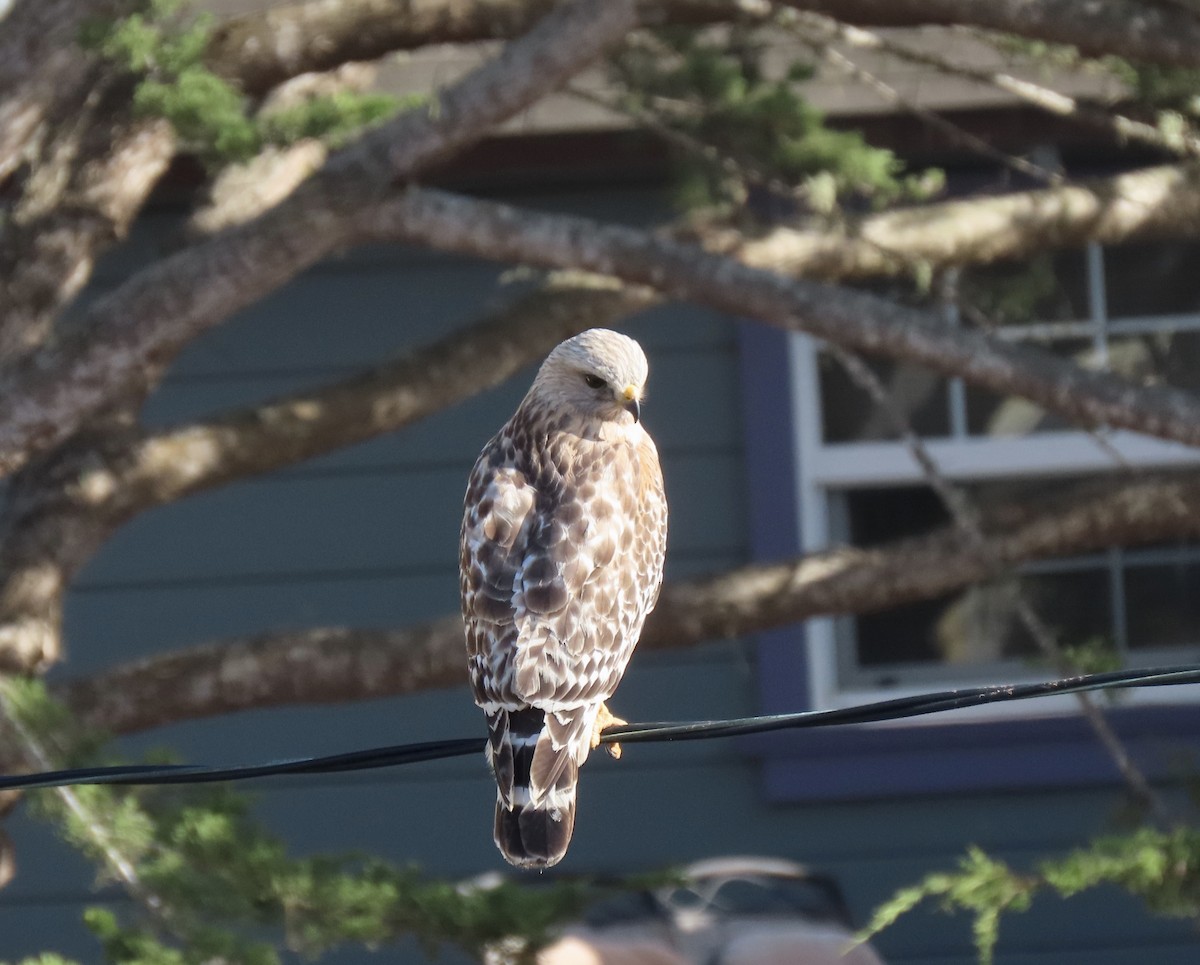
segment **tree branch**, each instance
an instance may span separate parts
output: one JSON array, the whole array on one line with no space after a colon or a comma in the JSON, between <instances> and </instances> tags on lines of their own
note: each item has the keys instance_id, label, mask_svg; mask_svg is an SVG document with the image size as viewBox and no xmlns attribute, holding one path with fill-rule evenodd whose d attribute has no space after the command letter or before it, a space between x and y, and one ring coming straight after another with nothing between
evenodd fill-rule
<instances>
[{"instance_id":1,"label":"tree branch","mask_svg":"<svg viewBox=\"0 0 1200 965\"><path fill-rule=\"evenodd\" d=\"M566 272L553 275L542 288L519 298L492 315L397 360L324 387L288 395L264 405L232 412L211 420L159 431L97 455L97 461L111 468L113 498L121 501L120 517L249 475L267 472L398 429L500 383L522 367L542 357L557 341L590 327L610 327L661 299L647 288L615 286L595 276ZM1166 166L1074 187L939 204L867 217L841 234L780 229L762 239L746 242L740 233L705 233L703 241L733 250L745 263L797 275L832 279L865 279L906 270L919 260L936 268L1026 255L1049 244L1075 245L1097 236L1106 241L1140 239L1188 229L1200 218L1200 172ZM1161 195L1167 203L1138 205L1137 199Z\"/></svg>"},{"instance_id":2,"label":"tree branch","mask_svg":"<svg viewBox=\"0 0 1200 965\"><path fill-rule=\"evenodd\" d=\"M38 347L49 334L59 310L72 299L89 279L95 258L125 232L165 168L174 148L174 138L167 123L134 116L129 102L130 84L79 45L79 34L86 20L116 17L135 5L128 0L18 0L0 31L0 183L18 170L19 196L0 223L0 361Z\"/></svg>"},{"instance_id":3,"label":"tree branch","mask_svg":"<svg viewBox=\"0 0 1200 965\"><path fill-rule=\"evenodd\" d=\"M1070 119L1108 133L1118 142L1138 142L1174 154L1194 157L1200 153L1200 139L1188 130L1170 136L1154 125L1111 111L1096 107L1075 97L1004 71L978 68L956 61L945 55L920 50L863 29L845 26L827 17L812 14L795 16L795 23L785 24L813 43L823 45L835 57L845 57L827 46L835 40L855 48L882 52L898 59L929 68L940 74L965 78L986 87L994 87L1042 111Z\"/></svg>"},{"instance_id":4,"label":"tree branch","mask_svg":"<svg viewBox=\"0 0 1200 965\"><path fill-rule=\"evenodd\" d=\"M0 37L0 183L21 163L24 152L40 131L64 92L73 92L88 72L88 64L77 45L78 31L88 17L111 16L128 4L127 0L18 0L4 19Z\"/></svg>"},{"instance_id":5,"label":"tree branch","mask_svg":"<svg viewBox=\"0 0 1200 965\"><path fill-rule=\"evenodd\" d=\"M285 203L245 227L180 254L132 281L93 310L90 331L33 358L26 366L0 377L0 389L6 398L23 400L13 411L0 416L0 472L10 471L25 458L30 448L50 445L67 433L144 366L170 356L181 342L263 293L346 239L336 186L353 180L349 175L368 155L375 160L365 164L378 178L388 161L385 143L398 131L438 127L421 116L391 125L389 135L377 135L366 145L343 153ZM1066 239L1083 234L1089 224L1101 233L1147 235L1181 219L1200 195L1193 175L1181 169L1135 183L1133 178L1119 187L1121 197L1105 198L1088 188L1062 189L1063 194L1021 197L1011 204L1045 205L1055 210L1036 219ZM885 251L905 250L903 245L864 236L859 244L840 239L778 232L745 248L745 258L758 264L764 258L801 260L825 275L900 269ZM394 158L393 171L412 169L447 146L437 138L417 136L403 139L422 157ZM1037 212L1002 211L1007 202L997 198L994 213L1012 223ZM918 223L923 215L909 212L889 216L892 227ZM363 188L349 187L339 194L344 205ZM974 232L976 245L1005 248L987 241L985 232ZM944 234L946 248L957 240ZM1038 234L1025 233L1027 244ZM884 229L887 218L873 223ZM449 94L444 107L455 102Z\"/></svg>"},{"instance_id":6,"label":"tree branch","mask_svg":"<svg viewBox=\"0 0 1200 965\"><path fill-rule=\"evenodd\" d=\"M1096 0L1084 4L1074 0L780 0L786 6L823 13L847 23L878 26L956 25L980 27L1027 38L1074 46L1087 56L1115 55L1129 59L1175 66L1200 66L1200 18L1185 10L1130 0Z\"/></svg>"},{"instance_id":7,"label":"tree branch","mask_svg":"<svg viewBox=\"0 0 1200 965\"><path fill-rule=\"evenodd\" d=\"M59 650L57 604L71 579L119 525L140 511L251 474L267 472L399 428L492 385L541 356L560 339L588 327L611 326L660 298L644 288L620 288L581 275L562 274L492 317L397 360L344 381L208 420L144 435L127 432L79 441L54 457L50 481L20 482L14 492L35 491L38 500L12 500L0 557L0 658L7 669L27 672L54 660ZM841 235L780 229L749 243L739 234L705 234L708 244L735 250L745 261L801 275L858 278L907 270L915 260L936 266L1022 255L1045 243L1071 244L1096 236L1105 242L1157 236L1189 228L1200 215L1200 190L1195 169L1163 167L1074 187L939 204L867 217Z\"/></svg>"},{"instance_id":8,"label":"tree branch","mask_svg":"<svg viewBox=\"0 0 1200 965\"><path fill-rule=\"evenodd\" d=\"M116 446L130 431L118 417L106 416L93 431L27 465L12 478L0 511L0 673L26 675L42 671L60 658L63 600L70 582L106 541L118 525L104 503L114 495L106 489L111 477L104 472L103 446Z\"/></svg>"},{"instance_id":9,"label":"tree branch","mask_svg":"<svg viewBox=\"0 0 1200 965\"><path fill-rule=\"evenodd\" d=\"M817 55L840 72L869 87L886 104L895 109L908 113L946 137L950 143L958 145L980 157L989 159L1009 169L1034 178L1038 184L1061 185L1066 179L1057 172L1051 171L1032 162L994 147L987 138L977 135L948 119L937 111L926 108L906 97L894 86L861 66L832 45L832 39L846 39L861 36L874 38L879 36L859 28L848 27L820 14L805 14L787 10L779 12L774 21L792 32Z\"/></svg>"},{"instance_id":10,"label":"tree branch","mask_svg":"<svg viewBox=\"0 0 1200 965\"><path fill-rule=\"evenodd\" d=\"M657 302L660 296L645 288L615 286L595 277L562 272L492 316L391 362L341 381L203 421L143 434L127 431L81 439L54 455L30 482L19 477L13 493L29 492L30 499L11 500L5 540L0 543L0 659L8 668L27 671L53 660L58 651L57 602L80 568L117 527L141 511L250 475L268 472L400 428L498 383L543 355L557 341L587 327L608 327ZM783 230L741 248L744 259L804 275L863 277L919 259L938 267L959 259L987 260L1020 253L1044 240L1069 241L1091 229L1110 239L1166 226L1159 214L1188 217L1193 174L1185 169L1161 168L1085 186L944 204L864 218L850 239ZM1161 192L1172 204L1128 206L1128 217L1112 214L1120 206L1102 201L1112 194L1140 199ZM904 252L904 258L890 258L888 250Z\"/></svg>"},{"instance_id":11,"label":"tree branch","mask_svg":"<svg viewBox=\"0 0 1200 965\"><path fill-rule=\"evenodd\" d=\"M15 474L0 520L0 672L29 673L53 663L60 653L61 601L70 582L118 527L140 512L249 475L265 473L406 426L498 384L572 334L631 313L656 299L650 292L577 277L560 277L497 313L397 359L344 380L201 422L145 433L117 424L75 439Z\"/></svg>"},{"instance_id":12,"label":"tree branch","mask_svg":"<svg viewBox=\"0 0 1200 965\"><path fill-rule=\"evenodd\" d=\"M610 327L661 299L650 289L615 285L595 276L566 272L552 275L545 285L476 323L390 362L346 379L207 420L140 435L125 435L97 444L80 465L88 480L87 512L111 529L140 511L246 476L268 472L405 426L494 385L545 354L559 340L589 327ZM847 236L779 229L759 241L744 242L742 234L706 233L708 244L734 249L747 263L813 277L862 279L907 268L916 260L936 267L1022 255L1043 244L1080 242L1096 232L1107 241L1150 236L1166 230L1177 216L1187 225L1200 214L1200 178L1188 169L1158 168L1089 185L940 204L864 218ZM1138 206L1131 200L1161 194L1169 204ZM62 539L61 534L52 543L62 547L85 545L84 541ZM1116 205L1106 200L1114 195L1128 199ZM69 564L72 571L86 560Z\"/></svg>"},{"instance_id":13,"label":"tree branch","mask_svg":"<svg viewBox=\"0 0 1200 965\"><path fill-rule=\"evenodd\" d=\"M91 72L73 98L63 97L33 173L0 233L0 360L8 360L42 345L58 315L90 278L96 256L125 234L169 162L175 141L167 121L134 117L128 107L128 85Z\"/></svg>"},{"instance_id":14,"label":"tree branch","mask_svg":"<svg viewBox=\"0 0 1200 965\"><path fill-rule=\"evenodd\" d=\"M141 116L133 107L131 78L113 75L108 65L94 64L70 97L65 91L56 104L49 132L29 164L31 173L0 234L0 359L9 359L40 346L51 332L58 315L90 279L96 258L124 236L173 156L177 143L171 124L160 118ZM249 164L227 166L213 184L213 199L236 195L236 207L209 205L196 214L190 227L211 232L258 214L280 201L326 160L328 153L320 142L306 140L285 150L265 149ZM273 91L276 100L294 95L290 88L326 91L366 85L374 71L362 65L349 65L328 75L308 75Z\"/></svg>"},{"instance_id":15,"label":"tree branch","mask_svg":"<svg viewBox=\"0 0 1200 965\"><path fill-rule=\"evenodd\" d=\"M1190 474L1079 488L1048 501L998 508L986 517L987 539L983 548L951 526L933 535L870 549L837 549L786 562L752 565L707 578L668 584L642 635L642 649L681 648L716 638L732 638L822 615L866 612L953 593L989 576L998 561L1008 566L1107 548L1200 536L1200 474ZM455 616L400 630L313 629L223 642L144 659L60 686L57 692L87 726L120 735L180 721L263 707L358 700L457 685L466 680L461 620Z\"/></svg>"},{"instance_id":16,"label":"tree branch","mask_svg":"<svg viewBox=\"0 0 1200 965\"><path fill-rule=\"evenodd\" d=\"M220 24L209 50L210 65L239 82L251 93L260 93L289 76L308 71L320 71L349 60L373 60L395 50L409 50L433 44L505 39L518 35L553 7L552 0L323 0L311 3L297 3L235 17ZM1181 66L1200 66L1200 19L1182 10L1118 0L1102 0L1085 4L1071 0L781 0L785 6L823 13L847 23L881 26L959 25L981 27L1028 38L1071 45L1092 56L1112 54L1132 59ZM642 21L655 24L698 24L737 19L741 4L730 0L648 0L639 4Z\"/></svg>"},{"instance_id":17,"label":"tree branch","mask_svg":"<svg viewBox=\"0 0 1200 965\"><path fill-rule=\"evenodd\" d=\"M386 364L320 388L289 395L260 406L237 410L214 419L117 440L93 452L88 462L92 488L101 487L96 478L103 473L105 499L92 503L92 511L116 525L139 511L244 477L268 472L405 427L501 383L525 365L546 355L559 341L585 329L631 313L655 301L653 293L577 277L551 283L464 330L457 331Z\"/></svg>"},{"instance_id":18,"label":"tree branch","mask_svg":"<svg viewBox=\"0 0 1200 965\"><path fill-rule=\"evenodd\" d=\"M145 372L162 366L189 340L277 286L350 239L352 216L378 203L394 180L406 177L483 136L491 125L510 117L590 63L635 23L632 0L580 0L558 8L527 36L508 45L499 56L442 93L435 108L410 112L375 130L332 158L288 199L260 217L159 262L101 300L88 312L81 333L30 355L0 377L0 395L9 403L0 419L0 473L12 472L34 450L43 450L67 437L93 412L119 399Z\"/></svg>"},{"instance_id":19,"label":"tree branch","mask_svg":"<svg viewBox=\"0 0 1200 965\"><path fill-rule=\"evenodd\" d=\"M553 0L320 0L314 3L295 3L228 18L217 27L208 48L208 63L214 70L236 80L248 93L261 94L286 78L304 73L327 70L343 62L373 60L393 51L408 50L432 44L510 39L523 33L555 7Z\"/></svg>"},{"instance_id":20,"label":"tree branch","mask_svg":"<svg viewBox=\"0 0 1200 965\"><path fill-rule=\"evenodd\" d=\"M986 538L982 544L951 526L927 536L870 549L846 548L815 554L793 562L759 564L706 579L674 584L664 594L646 627L651 646L686 646L705 639L730 638L824 615L871 612L910 602L937 598L991 577L998 567L1011 568L1039 560L1086 553L1117 546L1147 545L1166 540L1194 538L1200 531L1200 475L1189 473L1145 478L1101 485L1085 484L1046 500L998 507L987 512L982 521Z\"/></svg>"},{"instance_id":21,"label":"tree branch","mask_svg":"<svg viewBox=\"0 0 1200 965\"><path fill-rule=\"evenodd\" d=\"M849 221L841 230L806 232L780 226L748 241L742 232L707 231L696 236L707 248L733 255L748 265L792 275L833 280L859 280L907 273L919 262L938 268L1024 258L1047 248L1076 247L1091 242L1111 244L1191 235L1200 216L1200 167L1193 165L1151 167L1118 176L1039 190L922 205Z\"/></svg>"},{"instance_id":22,"label":"tree branch","mask_svg":"<svg viewBox=\"0 0 1200 965\"><path fill-rule=\"evenodd\" d=\"M402 197L372 210L363 223L380 238L415 240L441 250L545 267L581 268L654 288L667 295L696 302L730 315L754 318L785 329L809 333L852 350L906 360L999 393L1019 395L1082 425L1109 425L1193 445L1200 444L1200 397L1164 386L1137 387L1107 373L1091 371L1040 350L1004 342L990 335L959 328L943 318L860 292L817 283L795 281L633 229L603 225L580 218L546 215L423 189L411 189Z\"/></svg>"}]
</instances>

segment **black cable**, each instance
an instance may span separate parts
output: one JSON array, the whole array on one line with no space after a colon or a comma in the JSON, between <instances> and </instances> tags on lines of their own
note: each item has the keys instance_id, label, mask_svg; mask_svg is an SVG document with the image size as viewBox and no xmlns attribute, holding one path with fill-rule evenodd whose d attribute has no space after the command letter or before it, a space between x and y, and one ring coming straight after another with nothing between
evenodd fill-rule
<instances>
[{"instance_id":1,"label":"black cable","mask_svg":"<svg viewBox=\"0 0 1200 965\"><path fill-rule=\"evenodd\" d=\"M1184 665L1149 669L1115 671L1029 684L988 686L944 691L880 701L853 707L753 717L723 721L661 722L622 725L605 730L601 741L626 743L697 739L754 734L784 729L795 729L888 721L1011 700L1020 700L1055 694L1068 694L1101 690L1200 683L1200 665Z\"/></svg>"},{"instance_id":2,"label":"black cable","mask_svg":"<svg viewBox=\"0 0 1200 965\"><path fill-rule=\"evenodd\" d=\"M0 791L88 784L123 785L163 785L211 783L292 774L320 774L367 770L482 753L486 738L467 738L389 746L318 757L306 757L256 764L219 767L198 764L122 765L75 768L21 775L0 776Z\"/></svg>"},{"instance_id":3,"label":"black cable","mask_svg":"<svg viewBox=\"0 0 1200 965\"><path fill-rule=\"evenodd\" d=\"M639 723L607 728L600 739L603 744L705 739L774 731L897 720L962 708L1056 694L1068 694L1099 690L1200 683L1200 664L1148 669L1113 671L1029 684L999 685L951 690L879 701L854 707L713 721ZM290 774L322 774L375 769L482 753L487 740L480 737L389 746L318 757L306 757L265 763L219 767L196 764L152 765L142 764L76 768L22 775L0 776L0 790L19 790L87 784L126 785L160 785L209 783Z\"/></svg>"}]
</instances>

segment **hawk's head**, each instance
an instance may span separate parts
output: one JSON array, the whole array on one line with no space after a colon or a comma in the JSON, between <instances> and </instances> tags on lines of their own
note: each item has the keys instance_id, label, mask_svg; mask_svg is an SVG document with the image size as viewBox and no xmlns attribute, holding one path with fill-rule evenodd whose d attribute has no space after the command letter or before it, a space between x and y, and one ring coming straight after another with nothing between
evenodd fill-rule
<instances>
[{"instance_id":1,"label":"hawk's head","mask_svg":"<svg viewBox=\"0 0 1200 965\"><path fill-rule=\"evenodd\" d=\"M630 423L640 420L640 406L648 373L648 364L644 353L636 341L617 332L605 329L591 329L559 344L550 354L541 367L530 392L534 399L560 411L566 410L587 418Z\"/></svg>"}]
</instances>

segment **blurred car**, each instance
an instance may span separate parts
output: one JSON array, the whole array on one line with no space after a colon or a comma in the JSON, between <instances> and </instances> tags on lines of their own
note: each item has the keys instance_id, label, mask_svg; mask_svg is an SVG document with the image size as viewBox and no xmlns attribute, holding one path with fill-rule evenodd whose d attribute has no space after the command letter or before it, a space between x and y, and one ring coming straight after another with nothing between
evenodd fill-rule
<instances>
[{"instance_id":1,"label":"blurred car","mask_svg":"<svg viewBox=\"0 0 1200 965\"><path fill-rule=\"evenodd\" d=\"M632 893L594 907L580 924L538 955L539 965L882 965L882 960L870 945L852 945L853 925L841 888L831 875L813 872L800 864L782 859L751 857L727 857L698 862L684 869L682 885Z\"/></svg>"}]
</instances>

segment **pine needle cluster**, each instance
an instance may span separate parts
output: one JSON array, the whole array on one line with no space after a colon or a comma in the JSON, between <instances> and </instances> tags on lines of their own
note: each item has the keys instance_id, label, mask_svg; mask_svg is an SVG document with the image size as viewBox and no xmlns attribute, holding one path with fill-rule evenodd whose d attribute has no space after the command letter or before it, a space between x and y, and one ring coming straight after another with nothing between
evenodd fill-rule
<instances>
[{"instance_id":1,"label":"pine needle cluster","mask_svg":"<svg viewBox=\"0 0 1200 965\"><path fill-rule=\"evenodd\" d=\"M304 138L318 138L335 147L365 128L384 121L400 111L424 103L424 96L403 97L377 92L342 91L309 97L297 104L265 112L255 111L255 101L209 67L205 60L215 21L210 14L191 12L184 0L146 0L141 9L121 19L89 22L80 41L133 81L132 104L139 115L164 118L172 125L182 145L212 169L250 159L268 146L285 146Z\"/></svg>"}]
</instances>

